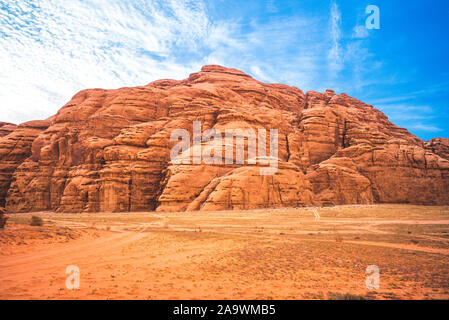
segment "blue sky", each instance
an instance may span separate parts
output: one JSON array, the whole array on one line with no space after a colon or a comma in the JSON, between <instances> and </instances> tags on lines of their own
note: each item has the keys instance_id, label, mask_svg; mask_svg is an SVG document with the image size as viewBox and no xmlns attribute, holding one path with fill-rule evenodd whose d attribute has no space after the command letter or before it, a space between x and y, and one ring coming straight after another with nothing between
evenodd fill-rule
<instances>
[{"instance_id":1,"label":"blue sky","mask_svg":"<svg viewBox=\"0 0 449 320\"><path fill-rule=\"evenodd\" d=\"M141 85L160 78L183 79L206 64L217 64L240 69L263 81L284 83L296 86L305 91L311 90L322 91L328 88L351 95L380 109L396 124L405 127L424 140L434 137L449 137L449 1L347 0L244 1L224 0L207 1L91 0L24 0L20 1L0 0L0 121L19 123L29 120L45 118L53 114L79 90L95 87L110 88ZM365 26L367 5L377 5L380 10L380 30L367 30Z\"/></svg>"}]
</instances>

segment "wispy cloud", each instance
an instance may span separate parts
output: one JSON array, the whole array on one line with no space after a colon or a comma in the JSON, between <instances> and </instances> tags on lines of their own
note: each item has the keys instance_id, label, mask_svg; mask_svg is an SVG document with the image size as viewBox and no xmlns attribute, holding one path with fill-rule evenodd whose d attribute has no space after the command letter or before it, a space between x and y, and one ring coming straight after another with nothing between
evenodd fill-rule
<instances>
[{"instance_id":1,"label":"wispy cloud","mask_svg":"<svg viewBox=\"0 0 449 320\"><path fill-rule=\"evenodd\" d=\"M390 104L376 105L377 108L387 114L390 120L397 125L402 126L414 131L423 132L434 133L442 131L442 129L433 124L438 114L435 109L427 105L418 105L411 103L404 103L400 104L392 103Z\"/></svg>"},{"instance_id":2,"label":"wispy cloud","mask_svg":"<svg viewBox=\"0 0 449 320\"><path fill-rule=\"evenodd\" d=\"M376 105L377 108L390 114L390 117L394 116L398 119L404 119L404 117L409 117L409 119L413 118L417 118L421 119L428 118L434 113L434 109L431 107L426 105L406 104L385 104L381 105Z\"/></svg>"},{"instance_id":3,"label":"wispy cloud","mask_svg":"<svg viewBox=\"0 0 449 320\"><path fill-rule=\"evenodd\" d=\"M362 25L358 25L353 28L353 32L352 37L355 38L359 39L362 38L367 38L369 35L369 33L366 27Z\"/></svg>"},{"instance_id":4,"label":"wispy cloud","mask_svg":"<svg viewBox=\"0 0 449 320\"><path fill-rule=\"evenodd\" d=\"M114 0L110 1L81 1L62 0L57 2L49 1L32 1L8 2L0 7L0 61L2 61L2 71L0 75L0 85L1 119L14 122L21 122L34 117L40 118L51 115L78 91L90 87L101 87L112 88L145 84L155 79L168 77L181 78L200 67L199 61L184 59L178 59L179 55L195 55L197 44L207 33L210 24L201 1L151 1L143 0L126 2Z\"/></svg>"},{"instance_id":5,"label":"wispy cloud","mask_svg":"<svg viewBox=\"0 0 449 320\"><path fill-rule=\"evenodd\" d=\"M265 74L261 69L259 66L255 65L253 66L251 66L250 69L252 73L256 78L266 82L273 82L273 79Z\"/></svg>"},{"instance_id":6,"label":"wispy cloud","mask_svg":"<svg viewBox=\"0 0 449 320\"><path fill-rule=\"evenodd\" d=\"M331 32L330 30L331 40L332 45L328 55L329 61L329 66L331 71L337 73L342 70L343 66L343 58L342 51L340 43L341 35L341 13L336 2L332 1L331 5L330 16L330 24Z\"/></svg>"},{"instance_id":7,"label":"wispy cloud","mask_svg":"<svg viewBox=\"0 0 449 320\"><path fill-rule=\"evenodd\" d=\"M428 86L427 86L419 90L410 91L405 94L381 98L376 99L371 102L377 104L392 104L400 102L408 101L420 98L431 96L437 94L445 93L449 92L449 82L443 82Z\"/></svg>"},{"instance_id":8,"label":"wispy cloud","mask_svg":"<svg viewBox=\"0 0 449 320\"><path fill-rule=\"evenodd\" d=\"M248 25L241 22L229 21L216 21L211 28L206 44L210 49L205 59L205 63L216 63L241 69L262 81L275 82L281 82L296 85L302 88L315 88L320 84L319 79L320 70L326 66L326 40L327 34L322 32L322 20L312 16L306 17L299 16L291 17L282 17L272 17L267 21L262 22L255 19Z\"/></svg>"},{"instance_id":9,"label":"wispy cloud","mask_svg":"<svg viewBox=\"0 0 449 320\"><path fill-rule=\"evenodd\" d=\"M409 128L415 130L429 132L439 132L443 131L442 129L432 125L428 125L420 123L416 123L418 124L414 124Z\"/></svg>"}]
</instances>

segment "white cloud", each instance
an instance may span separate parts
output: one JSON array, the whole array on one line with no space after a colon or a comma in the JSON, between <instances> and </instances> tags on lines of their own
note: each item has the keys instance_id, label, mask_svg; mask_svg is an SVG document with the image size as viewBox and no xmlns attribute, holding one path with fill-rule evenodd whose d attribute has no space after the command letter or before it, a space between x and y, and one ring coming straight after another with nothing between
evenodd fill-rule
<instances>
[{"instance_id":1,"label":"white cloud","mask_svg":"<svg viewBox=\"0 0 449 320\"><path fill-rule=\"evenodd\" d=\"M353 33L352 37L355 38L359 39L362 38L367 38L369 35L369 33L366 27L361 25L358 25L353 28Z\"/></svg>"},{"instance_id":2,"label":"white cloud","mask_svg":"<svg viewBox=\"0 0 449 320\"><path fill-rule=\"evenodd\" d=\"M331 42L332 46L328 54L329 63L329 67L332 72L337 73L343 69L343 56L341 47L340 43L341 35L341 13L336 2L332 1L331 5L330 18L330 25L331 29L330 33L331 37Z\"/></svg>"},{"instance_id":3,"label":"white cloud","mask_svg":"<svg viewBox=\"0 0 449 320\"><path fill-rule=\"evenodd\" d=\"M435 126L431 125L426 125L421 123L417 123L410 126L410 129L419 130L419 131L434 132L439 132L443 131L443 130Z\"/></svg>"},{"instance_id":4,"label":"white cloud","mask_svg":"<svg viewBox=\"0 0 449 320\"><path fill-rule=\"evenodd\" d=\"M209 21L202 3L195 1L155 1L143 0L128 2L114 0L110 1L82 1L61 0L61 1L41 1L37 7L34 1L2 3L0 11L0 61L2 61L0 76L0 120L18 123L36 118L42 118L52 115L79 90L92 87L112 88L145 84L155 79L171 77L180 79L200 68L201 62L184 58L190 53L194 55L198 51L197 44L208 33ZM176 51L183 52L177 56Z\"/></svg>"},{"instance_id":5,"label":"white cloud","mask_svg":"<svg viewBox=\"0 0 449 320\"><path fill-rule=\"evenodd\" d=\"M390 120L397 125L405 127L411 130L414 130L428 132L437 132L444 131L431 123L434 123L437 116L437 114L434 109L430 106L426 105L419 105L411 103L404 103L400 104L391 104L375 105L378 109L387 114Z\"/></svg>"},{"instance_id":6,"label":"white cloud","mask_svg":"<svg viewBox=\"0 0 449 320\"><path fill-rule=\"evenodd\" d=\"M323 27L323 20L313 16L278 17L274 16L263 22L251 20L250 26L241 21L216 21L212 27L207 40L207 45L211 50L205 59L205 63L216 63L240 69L251 74L260 81L277 82L295 85L306 90L321 88L322 84L320 80L327 63L327 38L326 27Z\"/></svg>"},{"instance_id":7,"label":"white cloud","mask_svg":"<svg viewBox=\"0 0 449 320\"><path fill-rule=\"evenodd\" d=\"M370 103L379 104L391 104L411 100L419 98L424 98L430 95L439 94L443 93L448 92L449 88L449 82L443 82L435 84L427 86L422 89L414 91L407 92L406 94L397 96L390 97L386 97L374 100ZM396 84L399 81L395 80Z\"/></svg>"},{"instance_id":8,"label":"white cloud","mask_svg":"<svg viewBox=\"0 0 449 320\"><path fill-rule=\"evenodd\" d=\"M268 76L263 72L259 66L255 65L250 67L251 72L255 77L256 78L263 81L268 82L274 82L272 78Z\"/></svg>"}]
</instances>

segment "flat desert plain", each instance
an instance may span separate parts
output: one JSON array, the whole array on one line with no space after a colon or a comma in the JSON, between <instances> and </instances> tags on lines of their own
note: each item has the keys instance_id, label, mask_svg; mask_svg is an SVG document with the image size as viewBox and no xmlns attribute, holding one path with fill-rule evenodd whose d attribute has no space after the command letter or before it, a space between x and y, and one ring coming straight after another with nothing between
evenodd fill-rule
<instances>
[{"instance_id":1,"label":"flat desert plain","mask_svg":"<svg viewBox=\"0 0 449 320\"><path fill-rule=\"evenodd\" d=\"M407 205L374 205L370 206L341 206L321 208L271 209L243 211L163 213L145 212L141 213L67 214L44 212L29 214L11 214L4 230L0 232L0 299L449 299L449 207L434 207ZM69 290L66 286L66 268L72 265L80 269L80 290ZM379 289L368 289L366 267L376 265L380 272ZM32 215L41 217L44 224L40 226L30 226Z\"/></svg>"}]
</instances>

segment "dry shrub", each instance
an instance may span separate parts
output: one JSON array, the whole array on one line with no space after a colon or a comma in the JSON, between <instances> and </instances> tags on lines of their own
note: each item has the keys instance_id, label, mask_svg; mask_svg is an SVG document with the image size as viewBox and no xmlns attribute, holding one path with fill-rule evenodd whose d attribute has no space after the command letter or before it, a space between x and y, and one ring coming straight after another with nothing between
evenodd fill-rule
<instances>
[{"instance_id":1,"label":"dry shrub","mask_svg":"<svg viewBox=\"0 0 449 320\"><path fill-rule=\"evenodd\" d=\"M32 216L30 224L32 226L43 226L43 222L42 218L41 218L37 216Z\"/></svg>"},{"instance_id":2,"label":"dry shrub","mask_svg":"<svg viewBox=\"0 0 449 320\"><path fill-rule=\"evenodd\" d=\"M329 292L328 295L328 299L331 300L366 300L366 298L360 295L357 295L349 293L343 293L333 292Z\"/></svg>"}]
</instances>

